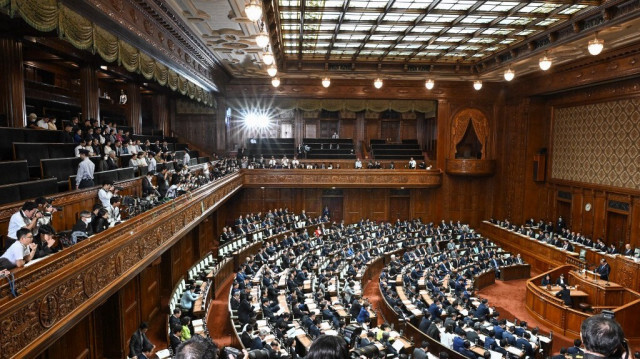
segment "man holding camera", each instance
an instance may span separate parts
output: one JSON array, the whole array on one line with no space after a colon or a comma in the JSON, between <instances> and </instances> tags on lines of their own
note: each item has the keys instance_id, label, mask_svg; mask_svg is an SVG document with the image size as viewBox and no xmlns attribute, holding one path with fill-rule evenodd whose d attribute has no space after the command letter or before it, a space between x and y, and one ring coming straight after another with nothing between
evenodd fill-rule
<instances>
[{"instance_id":1,"label":"man holding camera","mask_svg":"<svg viewBox=\"0 0 640 359\"><path fill-rule=\"evenodd\" d=\"M32 233L37 231L38 220L43 217L42 213L38 209L38 205L34 202L25 202L20 211L17 212L12 215L9 223L7 236L9 239L7 245L10 245L18 239L17 234L18 230L24 228L28 230Z\"/></svg>"},{"instance_id":2,"label":"man holding camera","mask_svg":"<svg viewBox=\"0 0 640 359\"><path fill-rule=\"evenodd\" d=\"M37 222L37 228L46 225L52 225L52 214L63 209L59 207L54 207L52 204L53 200L44 197L40 197L36 198L35 202L38 206L38 210L42 215Z\"/></svg>"},{"instance_id":3,"label":"man holding camera","mask_svg":"<svg viewBox=\"0 0 640 359\"><path fill-rule=\"evenodd\" d=\"M110 203L111 198L118 194L119 189L114 186L112 181L105 181L107 182L103 183L102 187L98 192L98 197L104 208L106 208L110 206L111 202Z\"/></svg>"}]
</instances>

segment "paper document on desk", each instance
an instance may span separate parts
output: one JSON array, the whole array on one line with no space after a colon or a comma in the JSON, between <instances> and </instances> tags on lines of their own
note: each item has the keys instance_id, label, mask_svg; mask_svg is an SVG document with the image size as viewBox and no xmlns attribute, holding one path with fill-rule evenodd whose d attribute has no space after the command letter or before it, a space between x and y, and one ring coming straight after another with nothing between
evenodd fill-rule
<instances>
[{"instance_id":1,"label":"paper document on desk","mask_svg":"<svg viewBox=\"0 0 640 359\"><path fill-rule=\"evenodd\" d=\"M398 340L396 340L392 345L393 348L399 353L404 347L404 343L402 341Z\"/></svg>"}]
</instances>

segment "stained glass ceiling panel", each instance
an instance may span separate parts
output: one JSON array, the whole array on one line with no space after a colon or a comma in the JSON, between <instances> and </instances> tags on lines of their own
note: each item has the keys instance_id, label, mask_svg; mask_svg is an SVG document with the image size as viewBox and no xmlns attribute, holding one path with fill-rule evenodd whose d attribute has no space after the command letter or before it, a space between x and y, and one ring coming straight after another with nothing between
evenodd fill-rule
<instances>
[{"instance_id":1,"label":"stained glass ceiling panel","mask_svg":"<svg viewBox=\"0 0 640 359\"><path fill-rule=\"evenodd\" d=\"M595 8L593 0L514 1L474 0L278 0L277 10L285 59L312 60L350 59L354 61L360 59L397 62L459 61L465 63L474 63L571 19L575 15Z\"/></svg>"}]
</instances>

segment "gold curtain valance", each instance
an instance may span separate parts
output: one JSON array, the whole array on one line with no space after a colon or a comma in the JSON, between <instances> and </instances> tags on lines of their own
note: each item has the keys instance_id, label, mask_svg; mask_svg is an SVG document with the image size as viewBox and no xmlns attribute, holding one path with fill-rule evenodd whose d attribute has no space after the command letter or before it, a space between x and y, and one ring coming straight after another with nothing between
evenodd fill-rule
<instances>
[{"instance_id":1,"label":"gold curtain valance","mask_svg":"<svg viewBox=\"0 0 640 359\"><path fill-rule=\"evenodd\" d=\"M311 112L323 110L330 111L339 111L358 112L365 111L378 113L390 110L402 113L409 112L431 113L435 111L436 107L436 101L428 100L371 100L349 99L286 99L275 99L272 107L284 110L298 109ZM238 99L236 101L230 100L230 106L236 109L242 109L246 101Z\"/></svg>"},{"instance_id":2,"label":"gold curtain valance","mask_svg":"<svg viewBox=\"0 0 640 359\"><path fill-rule=\"evenodd\" d=\"M172 90L188 96L192 99L213 106L217 103L213 100L212 94L183 77L138 49L122 40L94 23L89 19L71 10L58 0L0 0L0 8L8 10L11 16L20 16L28 24L39 31L48 32L57 30L59 36L67 41L77 48L99 54L107 62L116 62L124 67L127 71L139 73L149 80L155 79L161 86L167 86Z\"/></svg>"}]
</instances>

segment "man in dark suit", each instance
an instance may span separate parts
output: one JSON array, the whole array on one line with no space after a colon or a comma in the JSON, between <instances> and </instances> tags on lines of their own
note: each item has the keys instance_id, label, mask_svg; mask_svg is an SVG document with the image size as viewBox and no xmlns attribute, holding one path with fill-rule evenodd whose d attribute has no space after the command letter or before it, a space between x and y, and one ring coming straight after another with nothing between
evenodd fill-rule
<instances>
[{"instance_id":1,"label":"man in dark suit","mask_svg":"<svg viewBox=\"0 0 640 359\"><path fill-rule=\"evenodd\" d=\"M175 355L177 348L181 343L181 333L182 329L181 325L177 325L175 326L171 326L170 343L171 348L173 353Z\"/></svg>"},{"instance_id":2,"label":"man in dark suit","mask_svg":"<svg viewBox=\"0 0 640 359\"><path fill-rule=\"evenodd\" d=\"M524 334L517 339L516 340L515 346L519 349L521 349L525 352L527 356L532 357L533 357L533 348L527 337L528 336L530 337L529 333L525 332Z\"/></svg>"},{"instance_id":3,"label":"man in dark suit","mask_svg":"<svg viewBox=\"0 0 640 359\"><path fill-rule=\"evenodd\" d=\"M116 156L116 152L115 151L111 151L107 156L106 160L105 161L105 170L114 170L119 168Z\"/></svg>"},{"instance_id":4,"label":"man in dark suit","mask_svg":"<svg viewBox=\"0 0 640 359\"><path fill-rule=\"evenodd\" d=\"M570 307L572 306L572 300L570 294L570 290L565 286L567 285L561 285L562 289L556 293L556 297L561 298L565 304L566 305Z\"/></svg>"},{"instance_id":5,"label":"man in dark suit","mask_svg":"<svg viewBox=\"0 0 640 359\"><path fill-rule=\"evenodd\" d=\"M175 326L182 327L180 318L181 314L181 310L180 308L176 308L173 310L173 314L169 317L169 328L174 328Z\"/></svg>"},{"instance_id":6,"label":"man in dark suit","mask_svg":"<svg viewBox=\"0 0 640 359\"><path fill-rule=\"evenodd\" d=\"M580 339L575 339L574 342L574 346L567 349L567 354L572 355L583 355L584 353L582 349L579 347L583 344L582 343Z\"/></svg>"},{"instance_id":7,"label":"man in dark suit","mask_svg":"<svg viewBox=\"0 0 640 359\"><path fill-rule=\"evenodd\" d=\"M489 313L489 309L487 306L487 299L483 299L479 306L478 306L474 316L483 321L485 317L491 313Z\"/></svg>"},{"instance_id":8,"label":"man in dark suit","mask_svg":"<svg viewBox=\"0 0 640 359\"><path fill-rule=\"evenodd\" d=\"M555 284L559 286L567 285L567 283L566 279L565 279L563 274L560 274L560 277L557 279Z\"/></svg>"},{"instance_id":9,"label":"man in dark suit","mask_svg":"<svg viewBox=\"0 0 640 359\"><path fill-rule=\"evenodd\" d=\"M152 183L152 178L154 174L154 172L153 171L149 171L145 176L142 181L142 192L144 197L148 196L154 193L155 193L155 188Z\"/></svg>"},{"instance_id":10,"label":"man in dark suit","mask_svg":"<svg viewBox=\"0 0 640 359\"><path fill-rule=\"evenodd\" d=\"M601 279L607 281L609 280L609 276L611 269L610 265L608 264L604 258L602 258L600 262L600 264L597 268L595 272L599 274Z\"/></svg>"},{"instance_id":11,"label":"man in dark suit","mask_svg":"<svg viewBox=\"0 0 640 359\"><path fill-rule=\"evenodd\" d=\"M427 354L429 347L429 343L426 341L422 341L422 343L421 347L416 347L413 352L413 356L411 356L415 359L427 359Z\"/></svg>"},{"instance_id":12,"label":"man in dark suit","mask_svg":"<svg viewBox=\"0 0 640 359\"><path fill-rule=\"evenodd\" d=\"M138 331L134 332L129 342L129 358L145 359L150 356L155 347L147 338L146 333L148 330L148 325L145 321L140 324Z\"/></svg>"},{"instance_id":13,"label":"man in dark suit","mask_svg":"<svg viewBox=\"0 0 640 359\"><path fill-rule=\"evenodd\" d=\"M626 243L628 244L625 244L625 249L623 253L624 256L633 256L634 252L630 244Z\"/></svg>"}]
</instances>

